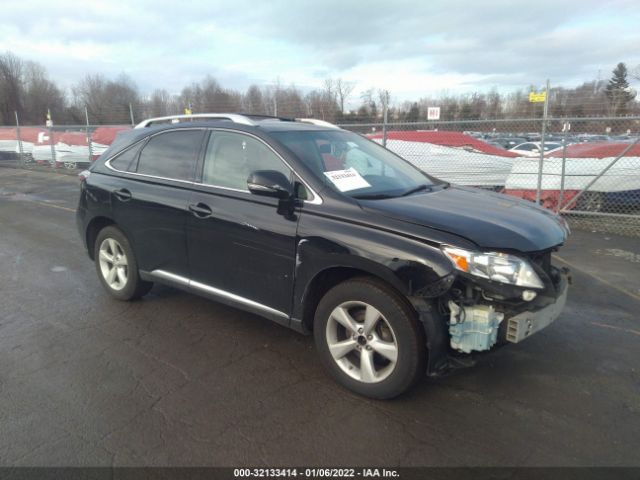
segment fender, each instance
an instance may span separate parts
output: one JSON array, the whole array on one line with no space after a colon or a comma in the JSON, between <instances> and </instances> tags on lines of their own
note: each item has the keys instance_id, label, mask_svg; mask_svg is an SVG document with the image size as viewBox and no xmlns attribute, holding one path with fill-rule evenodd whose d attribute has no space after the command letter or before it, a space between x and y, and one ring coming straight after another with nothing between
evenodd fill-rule
<instances>
[{"instance_id":1,"label":"fender","mask_svg":"<svg viewBox=\"0 0 640 480\"><path fill-rule=\"evenodd\" d=\"M454 278L452 264L442 253L437 245L420 241L394 232L385 231L360 224L342 221L327 217L303 214L300 219L296 252L294 295L292 301L292 328L299 330L308 330L309 325L301 325L305 319L305 308L310 300L310 290L318 291L313 284L321 273L336 269L351 269L356 274L367 274L380 278L406 297L424 296L433 297L434 285L441 285L436 291L445 291L451 284ZM306 231L316 233L316 235L304 235ZM317 236L317 232L323 232L324 236Z\"/></svg>"}]
</instances>

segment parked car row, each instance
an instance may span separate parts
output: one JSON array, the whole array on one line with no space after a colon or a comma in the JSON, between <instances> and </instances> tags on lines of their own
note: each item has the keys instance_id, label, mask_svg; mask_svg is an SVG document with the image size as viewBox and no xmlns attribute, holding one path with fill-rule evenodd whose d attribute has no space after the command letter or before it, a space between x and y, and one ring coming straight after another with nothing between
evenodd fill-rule
<instances>
[{"instance_id":1,"label":"parked car row","mask_svg":"<svg viewBox=\"0 0 640 480\"><path fill-rule=\"evenodd\" d=\"M541 132L535 132L506 133L492 132L475 132L465 131L464 134L486 142L495 146L510 150L519 145L528 142L541 142ZM626 143L634 141L636 137L629 135L611 135L578 133L566 134L566 140L567 144L612 142L619 143ZM552 133L545 134L545 143L563 143L565 139L564 133Z\"/></svg>"}]
</instances>

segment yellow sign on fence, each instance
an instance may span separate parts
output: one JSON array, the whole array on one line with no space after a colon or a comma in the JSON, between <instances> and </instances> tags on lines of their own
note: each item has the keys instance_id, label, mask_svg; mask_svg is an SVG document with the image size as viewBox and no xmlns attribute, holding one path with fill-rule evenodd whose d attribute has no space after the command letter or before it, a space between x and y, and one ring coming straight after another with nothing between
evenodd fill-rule
<instances>
[{"instance_id":1,"label":"yellow sign on fence","mask_svg":"<svg viewBox=\"0 0 640 480\"><path fill-rule=\"evenodd\" d=\"M545 102L546 98L546 91L544 91L539 93L533 92L529 93L529 102L535 103L540 102Z\"/></svg>"}]
</instances>

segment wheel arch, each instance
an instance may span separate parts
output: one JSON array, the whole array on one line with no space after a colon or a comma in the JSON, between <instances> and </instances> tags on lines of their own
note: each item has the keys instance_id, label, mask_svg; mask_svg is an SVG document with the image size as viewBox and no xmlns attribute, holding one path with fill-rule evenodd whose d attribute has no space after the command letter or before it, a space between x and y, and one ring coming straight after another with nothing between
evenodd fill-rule
<instances>
[{"instance_id":1,"label":"wheel arch","mask_svg":"<svg viewBox=\"0 0 640 480\"><path fill-rule=\"evenodd\" d=\"M94 259L95 242L100 231L106 227L112 225L116 225L116 222L112 219L108 217L104 216L97 216L92 219L87 226L85 234L85 240L87 248L88 254L91 260L95 260Z\"/></svg>"},{"instance_id":2,"label":"wheel arch","mask_svg":"<svg viewBox=\"0 0 640 480\"><path fill-rule=\"evenodd\" d=\"M313 331L314 316L319 302L328 291L335 286L347 280L357 277L367 277L381 282L395 291L402 297L406 299L406 293L400 282L389 275L382 275L377 271L359 266L354 266L336 265L324 269L316 273L307 284L301 299L302 308L299 314L301 315L302 330L308 333ZM406 303L413 309L410 302Z\"/></svg>"}]
</instances>

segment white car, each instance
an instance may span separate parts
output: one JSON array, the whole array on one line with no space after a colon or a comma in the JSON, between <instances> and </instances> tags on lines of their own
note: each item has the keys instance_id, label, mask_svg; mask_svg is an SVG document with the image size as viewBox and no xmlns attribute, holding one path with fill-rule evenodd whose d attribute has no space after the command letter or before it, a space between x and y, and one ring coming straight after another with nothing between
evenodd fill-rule
<instances>
[{"instance_id":1,"label":"white car","mask_svg":"<svg viewBox=\"0 0 640 480\"><path fill-rule=\"evenodd\" d=\"M514 147L509 150L521 156L530 157L536 157L540 155L541 142L525 142ZM557 142L545 142L544 147L544 153L546 154L559 149L562 148L562 144Z\"/></svg>"}]
</instances>

